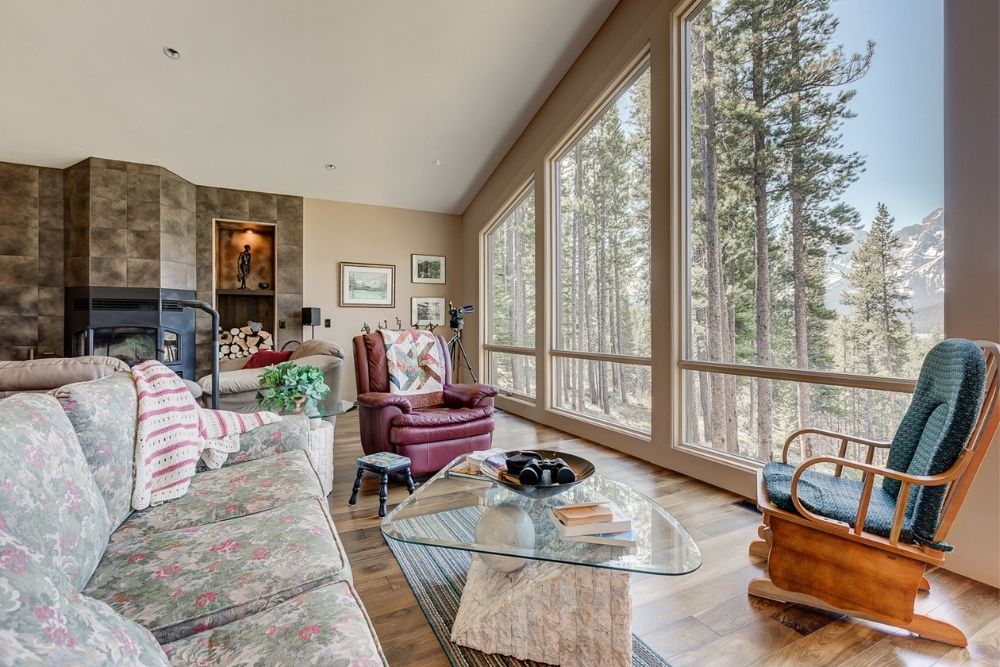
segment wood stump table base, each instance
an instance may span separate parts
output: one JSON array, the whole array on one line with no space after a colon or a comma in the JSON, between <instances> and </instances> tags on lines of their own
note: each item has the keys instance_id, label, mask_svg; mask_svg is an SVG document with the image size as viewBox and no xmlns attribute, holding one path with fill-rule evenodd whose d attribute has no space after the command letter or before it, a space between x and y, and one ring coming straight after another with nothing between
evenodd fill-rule
<instances>
[{"instance_id":1,"label":"wood stump table base","mask_svg":"<svg viewBox=\"0 0 1000 667\"><path fill-rule=\"evenodd\" d=\"M541 561L529 561L522 569L509 573L494 570L476 555L469 570L459 609L452 629L451 640L457 644L487 653L499 653L523 660L530 660L569 667L629 667L632 661L631 600L628 572Z\"/></svg>"}]
</instances>

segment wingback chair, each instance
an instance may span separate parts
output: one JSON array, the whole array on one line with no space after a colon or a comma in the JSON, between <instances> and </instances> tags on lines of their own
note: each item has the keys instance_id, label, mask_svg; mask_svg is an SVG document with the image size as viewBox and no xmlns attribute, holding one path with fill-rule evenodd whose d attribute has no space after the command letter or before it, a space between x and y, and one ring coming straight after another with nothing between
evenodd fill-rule
<instances>
[{"instance_id":1,"label":"wingback chair","mask_svg":"<svg viewBox=\"0 0 1000 667\"><path fill-rule=\"evenodd\" d=\"M890 444L809 428L796 431L786 441L780 462L768 463L758 475L758 505L765 519L757 540L750 545L750 554L767 558L767 577L750 582L748 593L777 601L797 603L899 627L926 638L963 647L968 643L962 630L944 621L914 612L917 592L930 590L925 568L941 565L952 547L944 541L1000 424L998 364L1000 349L995 343L952 339L939 342L925 357L910 405ZM839 456L813 456L795 467L786 464L791 443L806 433L829 437L839 441ZM849 442L866 451L864 463L846 457ZM872 465L876 449L889 448L886 468ZM860 472L860 480L842 476L845 468ZM817 466L831 466L833 475L818 471Z\"/></svg>"},{"instance_id":2,"label":"wingback chair","mask_svg":"<svg viewBox=\"0 0 1000 667\"><path fill-rule=\"evenodd\" d=\"M385 347L382 335L376 332L353 338L362 447L366 454L387 450L410 458L412 475L422 475L436 472L457 456L490 448L494 429L493 398L497 393L497 387L480 384L451 384L451 367L446 342L441 336L435 336L444 360L444 387L441 393L406 395L390 393Z\"/></svg>"}]
</instances>

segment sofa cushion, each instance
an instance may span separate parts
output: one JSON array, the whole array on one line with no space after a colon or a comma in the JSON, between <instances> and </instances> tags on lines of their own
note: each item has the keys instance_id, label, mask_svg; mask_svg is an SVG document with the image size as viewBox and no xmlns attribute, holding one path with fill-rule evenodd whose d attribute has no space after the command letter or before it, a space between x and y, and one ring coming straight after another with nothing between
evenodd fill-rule
<instances>
[{"instance_id":1,"label":"sofa cushion","mask_svg":"<svg viewBox=\"0 0 1000 667\"><path fill-rule=\"evenodd\" d=\"M118 614L105 604L81 594L72 588L61 574L50 569L44 557L7 533L0 531L0 665L168 665L167 657L149 631Z\"/></svg>"},{"instance_id":2,"label":"sofa cushion","mask_svg":"<svg viewBox=\"0 0 1000 667\"><path fill-rule=\"evenodd\" d=\"M47 392L67 384L95 380L122 370L128 371L128 365L119 359L102 356L40 359L20 361L0 361L0 398L23 392Z\"/></svg>"},{"instance_id":3,"label":"sofa cushion","mask_svg":"<svg viewBox=\"0 0 1000 667\"><path fill-rule=\"evenodd\" d=\"M72 425L57 400L47 394L19 394L0 401L0 528L44 556L48 566L66 576L76 591L83 588L100 559L112 530L105 503L78 442Z\"/></svg>"},{"instance_id":4,"label":"sofa cushion","mask_svg":"<svg viewBox=\"0 0 1000 667\"><path fill-rule=\"evenodd\" d=\"M334 342L321 339L312 339L301 342L292 352L290 356L290 361L298 361L306 357L317 356L331 356L340 358L344 358L344 353L341 347Z\"/></svg>"},{"instance_id":5,"label":"sofa cushion","mask_svg":"<svg viewBox=\"0 0 1000 667\"><path fill-rule=\"evenodd\" d=\"M162 644L253 614L325 583L343 580L347 575L346 560L335 537L335 533L322 500L310 499L240 518L112 542L84 592L148 628Z\"/></svg>"},{"instance_id":6,"label":"sofa cushion","mask_svg":"<svg viewBox=\"0 0 1000 667\"><path fill-rule=\"evenodd\" d=\"M134 475L134 455L136 431L137 398L134 382L129 372L115 374L92 382L64 386L57 390L56 396L74 428L82 450L104 499L113 529L121 524L131 511L131 500Z\"/></svg>"},{"instance_id":7,"label":"sofa cushion","mask_svg":"<svg viewBox=\"0 0 1000 667\"><path fill-rule=\"evenodd\" d=\"M219 469L199 472L192 480L187 494L181 498L135 513L111 536L111 540L133 539L144 535L211 523L244 516L310 498L323 498L322 488L305 452L298 450Z\"/></svg>"},{"instance_id":8,"label":"sofa cushion","mask_svg":"<svg viewBox=\"0 0 1000 667\"><path fill-rule=\"evenodd\" d=\"M303 415L288 415L282 417L281 421L265 425L247 432L240 435L240 451L230 455L224 465L230 465L270 456L288 451L302 449L308 446L309 440L309 419Z\"/></svg>"},{"instance_id":9,"label":"sofa cushion","mask_svg":"<svg viewBox=\"0 0 1000 667\"><path fill-rule=\"evenodd\" d=\"M861 481L806 470L801 477L797 488L799 500L806 509L822 516L847 523L853 527L856 522L862 487ZM769 499L780 508L790 512L797 512L791 498L791 480L796 469L792 466L776 462L768 462L763 469L766 491ZM889 536L895 511L896 499L879 485L874 485L865 522L865 531L885 537ZM910 542L913 538L911 514L907 514L904 519L900 540Z\"/></svg>"},{"instance_id":10,"label":"sofa cushion","mask_svg":"<svg viewBox=\"0 0 1000 667\"><path fill-rule=\"evenodd\" d=\"M259 388L259 378L263 370L254 368L250 369L242 368L241 369L220 373L219 386L220 394L238 394L250 392L256 392ZM212 375L206 375L198 381L205 395L210 395L212 390Z\"/></svg>"},{"instance_id":11,"label":"sofa cushion","mask_svg":"<svg viewBox=\"0 0 1000 667\"><path fill-rule=\"evenodd\" d=\"M227 625L190 636L163 646L173 665L205 665L209 664L242 665L350 665L354 667L373 667L387 664L367 615L350 583L340 582L321 586L262 612L248 616Z\"/></svg>"}]
</instances>

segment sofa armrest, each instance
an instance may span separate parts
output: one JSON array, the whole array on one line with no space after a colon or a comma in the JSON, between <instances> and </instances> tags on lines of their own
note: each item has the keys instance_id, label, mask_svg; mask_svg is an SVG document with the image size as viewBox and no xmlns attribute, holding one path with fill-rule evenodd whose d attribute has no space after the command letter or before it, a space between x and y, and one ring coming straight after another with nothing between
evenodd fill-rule
<instances>
[{"instance_id":1,"label":"sofa armrest","mask_svg":"<svg viewBox=\"0 0 1000 667\"><path fill-rule=\"evenodd\" d=\"M359 406L371 409L380 409L388 407L396 407L403 413L410 413L412 410L412 406L408 399L403 395L380 392L367 392L359 395L357 399Z\"/></svg>"},{"instance_id":2,"label":"sofa armrest","mask_svg":"<svg viewBox=\"0 0 1000 667\"><path fill-rule=\"evenodd\" d=\"M305 450L309 443L309 419L304 415L285 415L280 421L264 425L240 435L240 450L227 458L226 465L244 462L295 450Z\"/></svg>"},{"instance_id":3,"label":"sofa armrest","mask_svg":"<svg viewBox=\"0 0 1000 667\"><path fill-rule=\"evenodd\" d=\"M492 385L478 384L450 384L443 387L443 400L445 405L449 407L484 407L493 405L493 397L498 394L498 388Z\"/></svg>"}]
</instances>

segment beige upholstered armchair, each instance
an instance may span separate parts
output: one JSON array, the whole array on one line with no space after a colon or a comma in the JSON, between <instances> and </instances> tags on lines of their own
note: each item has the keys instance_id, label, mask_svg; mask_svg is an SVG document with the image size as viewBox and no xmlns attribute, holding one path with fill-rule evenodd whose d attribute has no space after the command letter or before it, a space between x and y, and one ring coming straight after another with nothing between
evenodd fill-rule
<instances>
[{"instance_id":1,"label":"beige upholstered armchair","mask_svg":"<svg viewBox=\"0 0 1000 667\"><path fill-rule=\"evenodd\" d=\"M260 409L256 399L256 394L259 388L259 377L264 370L260 368L244 369L248 358L234 360L224 360L220 362L220 409L241 412L252 412ZM339 400L343 353L341 347L331 342L314 339L301 343L293 352L289 360L302 365L310 365L318 368L324 373L325 381L331 390L323 402L326 407L334 408ZM198 381L203 391L202 402L206 408L212 389L212 375L206 375Z\"/></svg>"}]
</instances>

